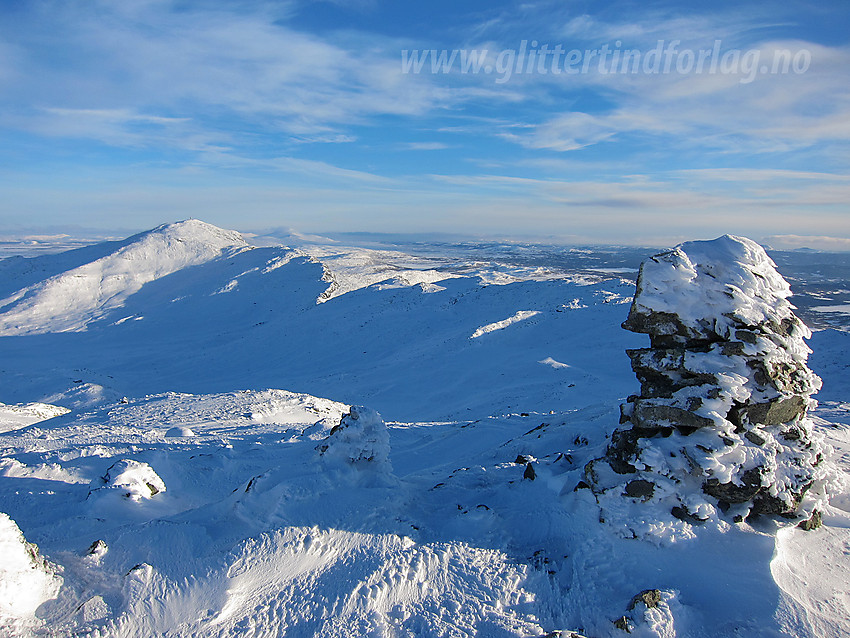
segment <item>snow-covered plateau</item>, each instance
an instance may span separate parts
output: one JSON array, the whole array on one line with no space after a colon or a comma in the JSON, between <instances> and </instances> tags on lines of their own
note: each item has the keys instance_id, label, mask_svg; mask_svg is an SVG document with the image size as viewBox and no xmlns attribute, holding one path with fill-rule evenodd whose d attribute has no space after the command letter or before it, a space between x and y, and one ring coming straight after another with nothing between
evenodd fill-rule
<instances>
[{"instance_id":1,"label":"snow-covered plateau","mask_svg":"<svg viewBox=\"0 0 850 638\"><path fill-rule=\"evenodd\" d=\"M821 325L812 333L792 321L787 286L756 244L730 240L701 244L659 275L667 282L647 289L636 309L662 313L686 306L675 329L687 332L686 354L720 389L715 400L695 409L741 447L698 449L731 467L721 479L735 488L749 456L768 445L817 446L780 457L771 481L793 473L793 458L816 464L806 518L817 508L820 525L798 525L803 517L724 514L708 491L690 500L681 490L706 480L697 462L663 473L657 450L676 454L677 432L640 449L641 481L674 486L661 495L590 489L587 468L610 452L625 400L642 390L626 351L647 352L647 336L624 330L635 293L636 264L581 251L542 263L515 246L349 247L338 241L247 242L240 234L191 219L111 242L0 263L0 636L335 636L838 637L850 634L850 332ZM718 311L710 334L743 335L742 322L769 326L750 349L697 343L707 329L705 303L683 294L691 280L739 275L719 267L722 249L753 251L756 275L727 290L711 281L706 296ZM768 393L754 382L746 362L765 354L797 365L803 390ZM802 397L793 416L806 438L787 443L789 427L754 417L756 401L784 401L795 392ZM678 520L656 516L673 496L694 509ZM725 419L737 405L753 410L737 429ZM795 272L790 293L808 281ZM678 346L646 331L668 351ZM728 364L712 352L740 357ZM837 300L820 291L823 305ZM836 291L850 286L830 279Z\"/></svg>"}]
</instances>

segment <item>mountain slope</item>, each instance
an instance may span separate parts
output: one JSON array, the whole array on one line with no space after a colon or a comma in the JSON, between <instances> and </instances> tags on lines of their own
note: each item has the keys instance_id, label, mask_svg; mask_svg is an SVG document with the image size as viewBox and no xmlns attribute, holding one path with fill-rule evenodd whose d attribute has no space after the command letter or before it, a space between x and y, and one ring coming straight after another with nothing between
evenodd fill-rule
<instances>
[{"instance_id":1,"label":"mountain slope","mask_svg":"<svg viewBox=\"0 0 850 638\"><path fill-rule=\"evenodd\" d=\"M112 252L28 286L0 301L0 336L83 330L91 321L124 304L125 300L147 283L187 267L204 263L225 253L247 249L247 245L237 232L223 230L196 219L162 226L135 236Z\"/></svg>"},{"instance_id":2,"label":"mountain slope","mask_svg":"<svg viewBox=\"0 0 850 638\"><path fill-rule=\"evenodd\" d=\"M338 248L329 259L282 247L227 250L224 256L175 271L122 293L121 305L101 303L95 287L91 300L59 310L39 304L43 299L32 296L26 319L3 344L0 369L6 381L1 400L7 403L47 400L74 408L82 387L92 388L91 396L128 396L177 390L198 393L273 386L372 405L390 419L440 419L479 414L577 407L588 387L599 387L607 400L616 401L629 393L631 382L623 349L639 344L638 337L618 329L632 286L616 277L578 277L569 272L504 272L501 285L484 285L492 279L493 264L440 266L441 284L433 286L434 262L401 257L395 267L392 253ZM477 330L500 323L519 312L536 312L529 318L471 339ZM154 268L140 261L128 262L117 252L103 259L147 272ZM76 280L77 268L31 288ZM344 284L345 293L329 295L329 273ZM24 315L13 307L0 317L7 326ZM83 326L85 331L55 332L61 326ZM63 354L47 368L42 363L56 351ZM35 322L53 311L50 321ZM129 277L138 284L143 275Z\"/></svg>"}]
</instances>

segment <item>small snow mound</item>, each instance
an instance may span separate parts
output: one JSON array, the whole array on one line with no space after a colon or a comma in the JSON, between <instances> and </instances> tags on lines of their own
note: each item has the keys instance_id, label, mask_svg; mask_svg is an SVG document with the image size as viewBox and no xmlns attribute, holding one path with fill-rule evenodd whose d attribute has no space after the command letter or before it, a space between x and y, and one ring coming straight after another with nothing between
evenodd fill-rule
<instances>
[{"instance_id":1,"label":"small snow mound","mask_svg":"<svg viewBox=\"0 0 850 638\"><path fill-rule=\"evenodd\" d=\"M139 503L142 499L150 499L167 489L164 482L147 463L124 459L115 463L107 469L105 475L94 480L90 486L90 494L118 492L125 498Z\"/></svg>"},{"instance_id":2,"label":"small snow mound","mask_svg":"<svg viewBox=\"0 0 850 638\"><path fill-rule=\"evenodd\" d=\"M101 595L95 595L80 606L76 614L76 618L81 624L90 623L104 619L108 617L110 613L110 609L104 600Z\"/></svg>"},{"instance_id":3,"label":"small snow mound","mask_svg":"<svg viewBox=\"0 0 850 638\"><path fill-rule=\"evenodd\" d=\"M675 611L681 611L681 606L676 599L675 592L655 590L645 590L634 597L631 603L629 612L619 623L629 627L628 633L634 636L642 638L675 638L677 631L675 625Z\"/></svg>"},{"instance_id":4,"label":"small snow mound","mask_svg":"<svg viewBox=\"0 0 850 638\"><path fill-rule=\"evenodd\" d=\"M83 560L89 564L97 565L108 552L109 550L108 546L104 540L96 540L89 547Z\"/></svg>"},{"instance_id":5,"label":"small snow mound","mask_svg":"<svg viewBox=\"0 0 850 638\"><path fill-rule=\"evenodd\" d=\"M19 619L25 619L32 616L40 605L56 596L63 580L55 575L49 564L40 556L35 545L27 542L17 525L6 513L0 513L0 588L0 621Z\"/></svg>"},{"instance_id":6,"label":"small snow mound","mask_svg":"<svg viewBox=\"0 0 850 638\"><path fill-rule=\"evenodd\" d=\"M389 434L386 425L378 412L363 406L351 406L349 413L344 415L339 424L332 429L329 435L317 448L321 457L331 466L353 467L359 470L378 472L388 474L392 472L389 456Z\"/></svg>"},{"instance_id":7,"label":"small snow mound","mask_svg":"<svg viewBox=\"0 0 850 638\"><path fill-rule=\"evenodd\" d=\"M189 438L197 436L189 427L181 426L175 426L166 431L165 436L169 438Z\"/></svg>"},{"instance_id":8,"label":"small snow mound","mask_svg":"<svg viewBox=\"0 0 850 638\"><path fill-rule=\"evenodd\" d=\"M115 403L119 398L118 393L111 389L95 383L85 382L80 382L73 385L63 392L56 393L46 398L49 402L66 406L66 408L75 409L84 409L91 408L106 403Z\"/></svg>"}]
</instances>

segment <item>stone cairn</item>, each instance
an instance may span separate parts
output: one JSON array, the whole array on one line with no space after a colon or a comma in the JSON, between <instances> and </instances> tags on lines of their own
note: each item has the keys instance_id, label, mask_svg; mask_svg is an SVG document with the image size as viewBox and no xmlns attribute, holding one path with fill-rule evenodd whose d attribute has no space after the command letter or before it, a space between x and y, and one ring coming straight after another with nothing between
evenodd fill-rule
<instances>
[{"instance_id":1,"label":"stone cairn","mask_svg":"<svg viewBox=\"0 0 850 638\"><path fill-rule=\"evenodd\" d=\"M623 328L650 336L650 347L626 351L642 388L621 407L621 427L615 430L605 456L587 465L587 480L602 504L605 495L658 506L658 513L695 525L720 517L738 522L753 514L819 521L817 493L824 490L819 468L826 450L805 413L816 403L808 397L819 389L822 381L805 365L810 351L804 341L812 333L793 313L789 286L761 247L752 240L727 235L712 241L688 242L642 263L631 308Z\"/></svg>"}]
</instances>

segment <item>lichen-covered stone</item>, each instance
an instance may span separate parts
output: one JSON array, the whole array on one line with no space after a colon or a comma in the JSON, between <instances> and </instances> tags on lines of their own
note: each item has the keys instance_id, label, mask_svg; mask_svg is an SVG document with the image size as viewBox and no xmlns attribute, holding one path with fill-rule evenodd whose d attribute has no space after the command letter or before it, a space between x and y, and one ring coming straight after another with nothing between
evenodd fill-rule
<instances>
[{"instance_id":1,"label":"lichen-covered stone","mask_svg":"<svg viewBox=\"0 0 850 638\"><path fill-rule=\"evenodd\" d=\"M797 526L805 531L811 531L818 528L822 526L822 513L818 510L814 510L810 518L800 522Z\"/></svg>"},{"instance_id":2,"label":"lichen-covered stone","mask_svg":"<svg viewBox=\"0 0 850 638\"><path fill-rule=\"evenodd\" d=\"M643 603L648 608L656 608L662 600L661 591L657 589L648 589L642 591L633 597L628 607L629 611L634 610L639 603Z\"/></svg>"},{"instance_id":3,"label":"lichen-covered stone","mask_svg":"<svg viewBox=\"0 0 850 638\"><path fill-rule=\"evenodd\" d=\"M750 423L766 425L778 425L789 422L805 414L807 407L807 401L798 395L785 399L776 399L770 402L751 404L744 408L741 413Z\"/></svg>"},{"instance_id":4,"label":"lichen-covered stone","mask_svg":"<svg viewBox=\"0 0 850 638\"><path fill-rule=\"evenodd\" d=\"M632 418L632 422L636 428L645 429L654 429L667 426L679 429L697 429L714 425L714 421L687 409L653 401L640 399L636 401Z\"/></svg>"}]
</instances>

